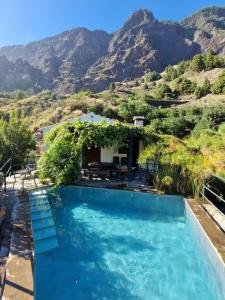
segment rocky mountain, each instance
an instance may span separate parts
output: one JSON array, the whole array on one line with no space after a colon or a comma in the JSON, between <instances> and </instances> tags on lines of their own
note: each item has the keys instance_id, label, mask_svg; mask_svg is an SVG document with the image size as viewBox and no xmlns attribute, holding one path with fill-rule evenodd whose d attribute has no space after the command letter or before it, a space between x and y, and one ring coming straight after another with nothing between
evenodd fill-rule
<instances>
[{"instance_id":1,"label":"rocky mountain","mask_svg":"<svg viewBox=\"0 0 225 300\"><path fill-rule=\"evenodd\" d=\"M212 49L216 53L223 55L225 55L225 7L213 7L207 8L202 10L181 22L181 24L185 29L189 31L191 35L194 42L198 44L203 52L208 49Z\"/></svg>"},{"instance_id":2,"label":"rocky mountain","mask_svg":"<svg viewBox=\"0 0 225 300\"><path fill-rule=\"evenodd\" d=\"M179 23L167 21L159 21L155 19L152 13L144 9L138 10L127 20L121 29L112 34L100 30L92 31L83 28L79 28L64 32L56 36L25 45L4 47L0 49L0 91L7 90L34 88L39 89L49 88L54 89L60 94L70 93L85 88L100 91L108 87L110 83L114 82L134 79L151 70L162 71L168 64L175 64L183 59L190 59L196 54L212 48L218 54L225 54L225 7L213 7L204 9Z\"/></svg>"}]
</instances>

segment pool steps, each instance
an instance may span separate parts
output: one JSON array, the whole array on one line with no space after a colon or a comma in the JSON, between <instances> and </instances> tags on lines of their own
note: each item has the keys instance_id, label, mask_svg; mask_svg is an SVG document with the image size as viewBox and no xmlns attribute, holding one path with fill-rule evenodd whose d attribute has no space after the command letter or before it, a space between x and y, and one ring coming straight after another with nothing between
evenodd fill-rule
<instances>
[{"instance_id":1,"label":"pool steps","mask_svg":"<svg viewBox=\"0 0 225 300\"><path fill-rule=\"evenodd\" d=\"M35 247L35 253L40 254L58 247L57 234L55 228L54 220L52 215L51 208L49 204L47 193L44 191L35 191L37 192L32 192L29 196L31 214L32 222L33 235Z\"/></svg>"}]
</instances>

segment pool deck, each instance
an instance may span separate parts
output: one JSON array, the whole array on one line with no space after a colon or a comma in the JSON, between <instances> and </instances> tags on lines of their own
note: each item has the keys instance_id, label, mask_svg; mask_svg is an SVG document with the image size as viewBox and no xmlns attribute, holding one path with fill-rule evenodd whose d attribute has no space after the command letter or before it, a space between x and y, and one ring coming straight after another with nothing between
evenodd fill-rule
<instances>
[{"instance_id":1,"label":"pool deck","mask_svg":"<svg viewBox=\"0 0 225 300\"><path fill-rule=\"evenodd\" d=\"M19 193L21 187L18 182L15 188L18 191L14 193L14 199L15 203L14 208L14 216L12 222L12 229L10 253L7 260L6 267L6 272L3 295L2 300L29 300L33 299L33 243L30 218L29 205L28 199L26 191L32 190L36 188L36 184L40 187L42 186L37 180L35 184L34 181L29 179L24 182L25 193ZM187 200L190 207L214 245L225 263L225 234L203 207L201 202L189 199ZM88 183L81 183L80 186L87 186L103 188L108 188L123 189L138 192L155 192L153 189L142 186L125 186L124 183L99 183L99 184L87 182ZM1 260L0 262L0 271L1 269Z\"/></svg>"},{"instance_id":2,"label":"pool deck","mask_svg":"<svg viewBox=\"0 0 225 300\"><path fill-rule=\"evenodd\" d=\"M34 298L33 279L33 242L31 226L29 203L26 191L31 190L42 186L37 179L34 182L33 178L28 178L22 182L22 180L18 179L13 189L14 178L8 178L7 183L8 193L13 197L13 204L11 220L11 226L12 228L9 257L5 258L0 258L0 273L2 280L1 284L3 289L2 300L31 300ZM23 184L25 190L21 190Z\"/></svg>"},{"instance_id":3,"label":"pool deck","mask_svg":"<svg viewBox=\"0 0 225 300\"><path fill-rule=\"evenodd\" d=\"M12 230L10 250L6 266L5 282L4 286L3 297L2 299L7 300L29 300L33 299L33 249L32 234L29 213L29 207L27 197L24 195L19 196L15 193L14 197L15 203L12 220Z\"/></svg>"},{"instance_id":4,"label":"pool deck","mask_svg":"<svg viewBox=\"0 0 225 300\"><path fill-rule=\"evenodd\" d=\"M215 247L220 255L225 265L225 232L221 230L221 226L218 225L207 212L205 208L202 204L201 202L194 200L188 200L188 203L194 213L205 231ZM208 206L211 204L207 204Z\"/></svg>"}]
</instances>

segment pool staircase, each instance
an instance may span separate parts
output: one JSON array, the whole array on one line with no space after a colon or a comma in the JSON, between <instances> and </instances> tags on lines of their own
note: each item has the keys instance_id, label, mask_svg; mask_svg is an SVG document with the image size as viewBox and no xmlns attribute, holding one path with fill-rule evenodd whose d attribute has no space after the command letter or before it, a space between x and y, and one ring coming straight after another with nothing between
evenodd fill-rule
<instances>
[{"instance_id":1,"label":"pool staircase","mask_svg":"<svg viewBox=\"0 0 225 300\"><path fill-rule=\"evenodd\" d=\"M40 254L58 247L57 233L56 233L54 221L51 209L46 191L40 191L42 190L33 192L29 195L31 214L33 234L35 249L35 254Z\"/></svg>"}]
</instances>

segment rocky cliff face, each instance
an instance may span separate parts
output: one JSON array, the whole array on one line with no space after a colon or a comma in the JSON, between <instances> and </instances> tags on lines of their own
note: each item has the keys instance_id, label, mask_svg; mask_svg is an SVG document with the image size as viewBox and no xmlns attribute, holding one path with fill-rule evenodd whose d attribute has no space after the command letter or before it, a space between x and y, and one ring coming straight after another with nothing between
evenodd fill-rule
<instances>
[{"instance_id":1,"label":"rocky cliff face","mask_svg":"<svg viewBox=\"0 0 225 300\"><path fill-rule=\"evenodd\" d=\"M198 44L203 52L209 49L211 49L216 53L223 55L225 55L225 7L213 7L209 8L206 8L202 10L181 22L181 24L187 31L191 32L194 42Z\"/></svg>"},{"instance_id":2,"label":"rocky cliff face","mask_svg":"<svg viewBox=\"0 0 225 300\"><path fill-rule=\"evenodd\" d=\"M46 87L55 89L61 94L76 91L85 88L89 88L95 91L100 91L104 89L112 82L134 79L141 76L149 70L161 71L169 64L175 64L183 59L189 59L197 53L212 48L216 53L225 55L225 8L214 7L205 9L179 23L168 22L161 22L155 19L152 13L143 9L136 12L126 21L123 27L112 35L100 30L90 31L84 28L80 28L65 32L56 36L22 46L12 46L0 48L0 55L5 55L0 60L0 70L4 69L10 63L10 76L4 79L4 72L0 71L0 89L7 90L37 86L41 89ZM22 83L24 77L25 83Z\"/></svg>"}]
</instances>

